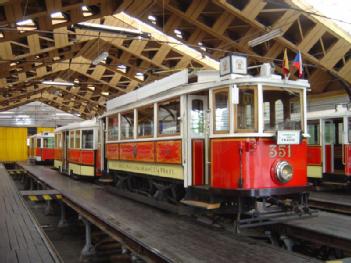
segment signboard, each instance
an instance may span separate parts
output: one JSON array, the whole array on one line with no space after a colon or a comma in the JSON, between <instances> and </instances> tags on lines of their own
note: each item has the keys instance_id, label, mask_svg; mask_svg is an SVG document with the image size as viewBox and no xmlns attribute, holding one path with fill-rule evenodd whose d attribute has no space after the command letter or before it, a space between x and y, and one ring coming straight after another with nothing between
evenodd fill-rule
<instances>
[{"instance_id":1,"label":"signboard","mask_svg":"<svg viewBox=\"0 0 351 263\"><path fill-rule=\"evenodd\" d=\"M231 55L224 57L220 60L220 77L230 74L242 74L246 75L247 73L247 57L239 54L231 54Z\"/></svg>"},{"instance_id":2,"label":"signboard","mask_svg":"<svg viewBox=\"0 0 351 263\"><path fill-rule=\"evenodd\" d=\"M283 130L281 131L277 131L277 144L280 145L299 144L300 142L300 131L293 131L287 130Z\"/></svg>"}]
</instances>

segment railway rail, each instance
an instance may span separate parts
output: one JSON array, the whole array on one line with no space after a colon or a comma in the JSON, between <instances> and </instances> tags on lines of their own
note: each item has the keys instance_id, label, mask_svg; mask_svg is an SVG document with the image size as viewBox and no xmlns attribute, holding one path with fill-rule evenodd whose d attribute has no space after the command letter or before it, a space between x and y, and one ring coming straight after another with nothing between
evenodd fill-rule
<instances>
[{"instance_id":1,"label":"railway rail","mask_svg":"<svg viewBox=\"0 0 351 263\"><path fill-rule=\"evenodd\" d=\"M331 192L311 192L310 195L309 202L310 206L321 210L351 215L351 195L337 193Z\"/></svg>"}]
</instances>

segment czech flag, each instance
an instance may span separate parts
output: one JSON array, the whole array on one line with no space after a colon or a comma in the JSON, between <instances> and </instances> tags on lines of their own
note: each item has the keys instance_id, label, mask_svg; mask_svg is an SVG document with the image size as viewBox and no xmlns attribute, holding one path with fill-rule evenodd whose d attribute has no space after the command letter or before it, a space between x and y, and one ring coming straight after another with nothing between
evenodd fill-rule
<instances>
[{"instance_id":1,"label":"czech flag","mask_svg":"<svg viewBox=\"0 0 351 263\"><path fill-rule=\"evenodd\" d=\"M287 53L287 49L285 48L284 52L284 56L282 68L282 71L285 77L286 76L288 75L290 71L288 57Z\"/></svg>"},{"instance_id":2,"label":"czech flag","mask_svg":"<svg viewBox=\"0 0 351 263\"><path fill-rule=\"evenodd\" d=\"M300 50L296 55L293 62L293 66L298 70L298 75L300 79L303 75L302 58Z\"/></svg>"}]
</instances>

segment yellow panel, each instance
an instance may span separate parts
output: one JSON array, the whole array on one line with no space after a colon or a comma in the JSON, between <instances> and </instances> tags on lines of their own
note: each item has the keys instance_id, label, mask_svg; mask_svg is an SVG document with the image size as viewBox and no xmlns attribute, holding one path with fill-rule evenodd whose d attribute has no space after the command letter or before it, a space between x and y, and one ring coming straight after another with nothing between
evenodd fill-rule
<instances>
[{"instance_id":1,"label":"yellow panel","mask_svg":"<svg viewBox=\"0 0 351 263\"><path fill-rule=\"evenodd\" d=\"M50 132L54 132L55 128L49 127L38 127L37 129L37 133Z\"/></svg>"},{"instance_id":2,"label":"yellow panel","mask_svg":"<svg viewBox=\"0 0 351 263\"><path fill-rule=\"evenodd\" d=\"M79 175L80 175L80 165L75 164L71 163L69 163L69 167L68 168L70 173L72 171L74 174Z\"/></svg>"},{"instance_id":3,"label":"yellow panel","mask_svg":"<svg viewBox=\"0 0 351 263\"><path fill-rule=\"evenodd\" d=\"M44 194L43 197L43 199L49 201L47 200L52 200L52 197L50 195L46 194Z\"/></svg>"},{"instance_id":4,"label":"yellow panel","mask_svg":"<svg viewBox=\"0 0 351 263\"><path fill-rule=\"evenodd\" d=\"M109 169L114 170L120 170L130 172L146 174L163 177L178 179L183 180L183 167L180 165L157 164L155 164L138 162L116 161L108 161L108 165Z\"/></svg>"},{"instance_id":5,"label":"yellow panel","mask_svg":"<svg viewBox=\"0 0 351 263\"><path fill-rule=\"evenodd\" d=\"M60 169L62 166L62 161L54 160L54 166L55 168Z\"/></svg>"},{"instance_id":6,"label":"yellow panel","mask_svg":"<svg viewBox=\"0 0 351 263\"><path fill-rule=\"evenodd\" d=\"M27 128L2 127L0 127L0 161L23 161L27 159Z\"/></svg>"},{"instance_id":7,"label":"yellow panel","mask_svg":"<svg viewBox=\"0 0 351 263\"><path fill-rule=\"evenodd\" d=\"M72 170L74 174L78 175L87 176L94 176L94 167L90 166L82 166L77 164L69 163L69 171L71 171Z\"/></svg>"},{"instance_id":8,"label":"yellow panel","mask_svg":"<svg viewBox=\"0 0 351 263\"><path fill-rule=\"evenodd\" d=\"M307 169L307 173L308 177L313 178L322 178L322 166L308 166Z\"/></svg>"}]
</instances>

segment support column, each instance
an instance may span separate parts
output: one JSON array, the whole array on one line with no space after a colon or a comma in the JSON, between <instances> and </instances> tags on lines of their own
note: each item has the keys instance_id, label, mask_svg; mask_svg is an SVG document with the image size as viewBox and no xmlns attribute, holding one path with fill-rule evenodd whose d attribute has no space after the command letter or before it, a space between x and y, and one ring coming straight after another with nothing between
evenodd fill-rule
<instances>
[{"instance_id":1,"label":"support column","mask_svg":"<svg viewBox=\"0 0 351 263\"><path fill-rule=\"evenodd\" d=\"M84 218L85 217L80 216L80 218L83 222L85 226L85 245L82 250L81 253L81 257L89 257L95 255L96 251L95 252L95 248L92 244L91 235L91 225L89 221Z\"/></svg>"},{"instance_id":2,"label":"support column","mask_svg":"<svg viewBox=\"0 0 351 263\"><path fill-rule=\"evenodd\" d=\"M58 222L58 227L61 228L67 227L69 225L66 218L66 209L64 204L61 200L60 205L61 215L59 223Z\"/></svg>"},{"instance_id":3,"label":"support column","mask_svg":"<svg viewBox=\"0 0 351 263\"><path fill-rule=\"evenodd\" d=\"M47 216L52 215L54 214L54 210L52 204L52 200L48 200L46 201L45 214Z\"/></svg>"}]
</instances>

